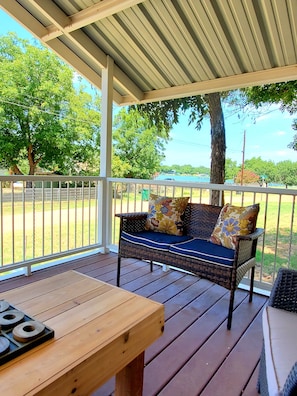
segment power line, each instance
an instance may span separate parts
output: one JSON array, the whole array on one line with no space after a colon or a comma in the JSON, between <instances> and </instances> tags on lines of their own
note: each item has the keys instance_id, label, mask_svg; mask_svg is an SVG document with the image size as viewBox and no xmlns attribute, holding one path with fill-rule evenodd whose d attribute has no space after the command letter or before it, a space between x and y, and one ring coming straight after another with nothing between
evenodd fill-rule
<instances>
[{"instance_id":1,"label":"power line","mask_svg":"<svg viewBox=\"0 0 297 396\"><path fill-rule=\"evenodd\" d=\"M188 145L195 146L200 146L205 147L210 149L210 146L209 145L201 144L193 142L190 142L178 139L173 139L175 143L176 142Z\"/></svg>"},{"instance_id":2,"label":"power line","mask_svg":"<svg viewBox=\"0 0 297 396\"><path fill-rule=\"evenodd\" d=\"M210 150L211 149L210 145L203 144L192 142L190 142L178 139L173 139L173 141L179 143L184 144L189 146L204 147ZM232 152L241 152L241 150L237 149L228 148L227 146L227 151Z\"/></svg>"},{"instance_id":3,"label":"power line","mask_svg":"<svg viewBox=\"0 0 297 396\"><path fill-rule=\"evenodd\" d=\"M13 105L19 107L29 110L32 109L33 106L24 105L24 104L19 103L7 100L1 99L0 98L0 102ZM36 108L36 110L42 113L43 113L55 116L60 117L61 114L47 110L41 109L40 107L36 106L34 106ZM95 124L86 119L80 118L75 118L67 117L68 120L71 120L77 122L82 122L87 123L90 125L95 125Z\"/></svg>"}]
</instances>

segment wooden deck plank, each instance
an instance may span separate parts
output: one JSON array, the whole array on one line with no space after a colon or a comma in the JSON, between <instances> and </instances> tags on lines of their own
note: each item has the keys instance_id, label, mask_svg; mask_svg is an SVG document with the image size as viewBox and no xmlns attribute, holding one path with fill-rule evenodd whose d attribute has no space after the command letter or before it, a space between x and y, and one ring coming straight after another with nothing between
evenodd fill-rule
<instances>
[{"instance_id":1,"label":"wooden deck plank","mask_svg":"<svg viewBox=\"0 0 297 396\"><path fill-rule=\"evenodd\" d=\"M216 371L201 394L201 396L205 396L210 395L217 396L221 395L220 388L228 390L228 394L236 395L240 395L248 382L250 377L250 373L254 370L258 363L261 352L262 341L260 337L258 337L258 329L261 324L261 311L248 329L248 332L244 332L233 346L230 354L226 357L224 363Z\"/></svg>"},{"instance_id":2,"label":"wooden deck plank","mask_svg":"<svg viewBox=\"0 0 297 396\"><path fill-rule=\"evenodd\" d=\"M179 373L176 375L171 383L167 385L167 389L162 394L167 395L172 394L172 389L180 389L181 395L184 390L186 390L185 394L190 395L200 394L205 396L208 395L222 394L222 389L228 389L228 395L240 395L242 391L233 393L231 389L229 394L230 383L237 381L237 378L231 376L230 363L227 359L247 330L251 321L262 307L262 299L255 298L254 304L249 304L246 297L242 304L234 313L233 323L230 331L227 330L224 323L212 334L187 364L183 366ZM250 364L247 361L249 357L245 358L242 357L236 361L235 369L243 370L244 366ZM251 371L246 370L248 378L251 372L254 368L258 361L260 352L257 350L257 358L255 362L253 360ZM222 384L215 382L214 389L209 386L214 377ZM226 370L220 374L219 370ZM243 380L244 385L247 381ZM195 376L192 375L195 371Z\"/></svg>"},{"instance_id":3,"label":"wooden deck plank","mask_svg":"<svg viewBox=\"0 0 297 396\"><path fill-rule=\"evenodd\" d=\"M257 390L257 386L259 369L259 364L258 364L252 374L246 387L243 391L241 396L259 396L259 394Z\"/></svg>"},{"instance_id":4,"label":"wooden deck plank","mask_svg":"<svg viewBox=\"0 0 297 396\"><path fill-rule=\"evenodd\" d=\"M219 286L215 285L214 287L208 290L207 295L204 295L204 301L198 305L203 313L199 316L197 320L174 340L162 353L158 355L158 359L155 359L146 367L144 379L144 387L145 395L153 395L160 391L169 381L187 362L193 355L207 340L212 333L224 322L225 327L226 314L228 307L228 298L226 298L225 290ZM222 298L218 299L219 293ZM155 381L150 381L152 377ZM162 369L160 371L160 362ZM238 297L241 295L238 292Z\"/></svg>"},{"instance_id":5,"label":"wooden deck plank","mask_svg":"<svg viewBox=\"0 0 297 396\"><path fill-rule=\"evenodd\" d=\"M146 350L146 361L150 361L172 343L177 341L179 336L194 324L198 319L201 316L223 295L224 291L218 287L205 289L207 290L188 304L178 305L174 304L176 308L180 308L168 319L166 318L164 335ZM170 302L165 304L165 314L167 306Z\"/></svg>"},{"instance_id":6,"label":"wooden deck plank","mask_svg":"<svg viewBox=\"0 0 297 396\"><path fill-rule=\"evenodd\" d=\"M256 386L262 338L261 319L261 310L268 298L255 294L252 304L248 304L248 292L241 290L236 291L232 328L229 332L226 327L226 320L229 301L229 291L206 280L184 273L172 270L165 273L160 265L154 265L154 272L150 272L149 263L131 259L122 259L121 280L122 288L152 299L165 305L165 334L148 348L145 354L144 387L143 396L171 396L188 395L214 396L225 394L229 396L257 396ZM12 279L0 281L0 292L8 291L20 286L72 269L114 285L116 285L117 254L111 253L106 255L96 254L79 258L61 265L37 271L28 277L22 276ZM109 396L113 394L115 383L113 377L96 392L92 396Z\"/></svg>"}]
</instances>

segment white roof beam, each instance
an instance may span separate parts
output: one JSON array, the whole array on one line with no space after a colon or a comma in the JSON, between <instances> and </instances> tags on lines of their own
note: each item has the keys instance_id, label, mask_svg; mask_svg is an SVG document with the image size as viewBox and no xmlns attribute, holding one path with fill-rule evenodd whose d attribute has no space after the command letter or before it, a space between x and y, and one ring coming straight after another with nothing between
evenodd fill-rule
<instances>
[{"instance_id":1,"label":"white roof beam","mask_svg":"<svg viewBox=\"0 0 297 396\"><path fill-rule=\"evenodd\" d=\"M102 0L102 1L72 15L63 19L61 17L57 22L56 17L51 19L52 25L47 28L48 30L47 34L41 38L45 41L48 41L61 35L67 33L74 31L115 14L143 2L145 0ZM52 6L44 3L44 0L29 0L31 3L39 6L41 11L51 12Z\"/></svg>"},{"instance_id":2,"label":"white roof beam","mask_svg":"<svg viewBox=\"0 0 297 396\"><path fill-rule=\"evenodd\" d=\"M232 76L205 81L193 83L185 85L150 91L144 93L143 99L137 103L146 103L156 101L168 100L171 99L205 94L210 93L227 91L246 87L296 80L297 78L297 63L296 65L280 67L268 70L264 70ZM127 96L123 98L121 105L135 104L134 98Z\"/></svg>"},{"instance_id":3,"label":"white roof beam","mask_svg":"<svg viewBox=\"0 0 297 396\"><path fill-rule=\"evenodd\" d=\"M98 20L99 19L113 14L133 5L140 3L145 0L104 0L70 17L66 16L53 2L44 2L44 0L27 0L33 5L56 26L58 26L59 31L66 35L76 46L90 58L101 68L106 68L106 54L102 51L81 31L76 31L80 28ZM143 96L143 92L138 87L130 78L115 65L114 68L114 77L119 84L136 100L142 100ZM44 35L40 40L47 42L51 48L48 35Z\"/></svg>"}]
</instances>

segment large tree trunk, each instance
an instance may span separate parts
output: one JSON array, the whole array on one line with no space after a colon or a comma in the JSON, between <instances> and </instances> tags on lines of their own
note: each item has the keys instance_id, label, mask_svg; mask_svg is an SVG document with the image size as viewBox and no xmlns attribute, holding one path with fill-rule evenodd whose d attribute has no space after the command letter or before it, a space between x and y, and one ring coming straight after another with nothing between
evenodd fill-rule
<instances>
[{"instance_id":1,"label":"large tree trunk","mask_svg":"<svg viewBox=\"0 0 297 396\"><path fill-rule=\"evenodd\" d=\"M225 180L225 162L226 150L225 129L223 112L222 110L220 94L218 93L212 93L206 95L206 99L208 103L211 127L211 166L210 183L219 184L224 184ZM220 191L212 191L211 203L214 205L218 205L223 203L223 196L220 201Z\"/></svg>"}]
</instances>

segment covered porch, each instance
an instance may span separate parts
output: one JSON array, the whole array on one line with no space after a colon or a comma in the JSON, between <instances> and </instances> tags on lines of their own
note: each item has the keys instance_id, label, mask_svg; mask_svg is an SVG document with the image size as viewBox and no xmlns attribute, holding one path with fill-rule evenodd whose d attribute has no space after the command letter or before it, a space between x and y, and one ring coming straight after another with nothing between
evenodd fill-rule
<instances>
[{"instance_id":1,"label":"covered porch","mask_svg":"<svg viewBox=\"0 0 297 396\"><path fill-rule=\"evenodd\" d=\"M0 6L93 84L102 91L101 167L97 219L101 220L96 233L96 241L87 242L80 251L97 247L107 254L97 253L51 267L32 272L31 276L18 275L1 281L0 292L13 289L19 286L72 268L114 285L116 278L116 254L109 252L110 246L116 239L112 225L114 211L111 172L112 112L114 102L122 106L174 98L218 92L267 83L295 80L297 76L296 7L295 0L248 1L114 0L66 2L62 0L50 1L0 0ZM255 294L252 305L248 303L248 292L242 289L237 292L232 331L227 331L225 323L228 302L227 291L209 282L175 270L165 272L156 264L154 273L150 273L148 264L134 260L124 260L122 287L165 304L165 334L147 350L144 383L144 395L222 395L257 395L256 385L262 341L261 311L267 299L264 295ZM293 191L290 206L288 246L289 263L296 236L292 227L296 225L295 199L297 192ZM35 227L32 247L34 260L27 265L25 248L22 262L15 262L14 254L10 263L15 264L13 269L26 268L45 260L35 256ZM276 219L275 240L273 255L277 257L280 231L279 221L282 203L280 199ZM93 394L109 396L115 390L112 380ZM65 253L63 248L55 254L50 246L51 255L62 260ZM262 264L265 256L265 239L262 245L260 260ZM264 203L263 224L267 219L267 204ZM262 281L263 269L261 264L258 279ZM16 233L14 220L12 220L12 235ZM256 190L252 199L263 192ZM16 241L12 236L12 251ZM62 220L61 205L58 209ZM32 201L35 209L35 196ZM272 261L276 269L276 260Z\"/></svg>"},{"instance_id":2,"label":"covered porch","mask_svg":"<svg viewBox=\"0 0 297 396\"><path fill-rule=\"evenodd\" d=\"M223 0L206 1L162 0L79 0L67 3L62 0L46 1L0 0L0 7L5 11L76 70L82 76L102 92L102 116L100 152L100 170L98 179L90 178L85 181L98 187L95 198L97 207L94 212L98 220L94 238L86 241L83 233L83 249L99 246L106 253L117 241L117 228L113 221L114 214L119 211L132 211L137 209L137 188L143 183L143 188L160 188L157 182L135 180L119 180L121 192L127 187L126 201L113 199L117 180L111 179L112 145L112 127L113 104L123 106L226 91L251 86L293 80L297 79L297 17L294 0L227 1ZM296 190L289 194L289 209L285 224L287 266L293 262L296 218L295 202ZM278 265L276 258L281 237L282 195L281 190L276 210L273 214L275 225L273 231L275 237L267 252L271 255L272 269L270 273L272 282ZM35 224L35 206L36 196L32 195L33 219L32 255L30 265L49 258L42 246L42 254L36 255ZM244 197L245 189L220 185L207 185L206 190L222 192L227 189L231 194L239 192L243 197L236 201L243 205L248 202ZM13 268L21 267L23 263L18 264L14 252L15 244L14 213L11 209L12 253L5 264L13 264ZM265 229L269 212L270 194L275 195L273 191L265 190L262 208L263 217L262 224ZM50 255L63 257L63 252L73 250L69 247L78 245L75 235L73 244L69 237L67 247L63 249L62 240L56 253L53 244L49 247ZM22 252L22 261L27 262L27 251L24 247L27 243L25 215L23 213ZM54 180L59 184L58 193L63 182L67 182L67 176L50 180L49 195L54 193ZM249 190L252 203L262 198L262 188ZM45 199L45 182L37 177L32 177L34 186L41 180L41 200ZM262 283L265 241L263 240L259 278ZM176 194L175 184L166 183L163 190ZM51 203L51 231L54 232L54 205ZM59 235L61 240L62 218L62 206L60 206ZM194 197L201 202L203 187L197 186L199 197ZM15 180L25 182L31 178L23 176ZM141 210L147 210L142 199L140 205ZM13 191L11 201L13 209L15 204ZM1 245L3 255L4 247L2 234ZM179 191L185 191L183 186L178 186ZM42 224L43 238L46 232ZM28 194L24 188L23 198ZM81 220L85 222L84 211ZM51 202L56 198L52 195ZM119 208L115 206L119 201Z\"/></svg>"}]
</instances>

